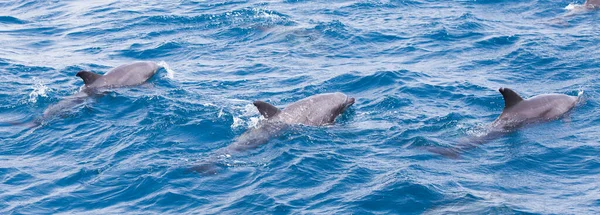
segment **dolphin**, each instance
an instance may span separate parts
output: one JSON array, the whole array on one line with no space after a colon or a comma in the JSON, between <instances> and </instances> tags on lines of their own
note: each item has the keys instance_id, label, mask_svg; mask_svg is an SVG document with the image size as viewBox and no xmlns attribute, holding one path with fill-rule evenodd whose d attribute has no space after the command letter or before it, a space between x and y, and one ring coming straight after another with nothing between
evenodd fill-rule
<instances>
[{"instance_id":1,"label":"dolphin","mask_svg":"<svg viewBox=\"0 0 600 215\"><path fill-rule=\"evenodd\" d=\"M581 93L577 96L571 96L563 94L542 94L526 99L524 99L511 89L507 88L499 88L499 91L502 95L505 103L505 107L500 115L488 128L487 133L481 136L471 138L466 141L459 144L454 148L426 147L426 149L432 152L444 155L448 157L457 158L460 152L470 149L489 141L503 136L508 133L515 131L523 126L552 121L560 118L564 116L568 113L577 105L581 98Z\"/></svg>"},{"instance_id":2,"label":"dolphin","mask_svg":"<svg viewBox=\"0 0 600 215\"><path fill-rule=\"evenodd\" d=\"M19 123L10 123L14 125L25 124L33 127L41 124L43 120L63 113L68 110L84 102L88 98L102 96L105 90L114 88L134 86L139 85L145 82L153 76L160 67L154 62L146 61L136 62L119 66L102 75L97 74L89 71L80 71L75 75L83 80L84 84L76 94L64 98L56 104L52 105L45 110L41 119L35 119L31 122Z\"/></svg>"},{"instance_id":3,"label":"dolphin","mask_svg":"<svg viewBox=\"0 0 600 215\"><path fill-rule=\"evenodd\" d=\"M595 9L600 8L600 0L586 0L586 3L585 1L584 5L586 8Z\"/></svg>"},{"instance_id":4,"label":"dolphin","mask_svg":"<svg viewBox=\"0 0 600 215\"><path fill-rule=\"evenodd\" d=\"M246 151L257 147L266 143L271 139L281 134L283 130L293 125L320 126L329 125L334 123L335 119L354 103L355 99L337 91L336 93L330 93L314 95L292 103L282 110L268 103L261 101L255 101L253 104L264 118L257 127L250 129L237 138L234 143L218 151L217 154L221 154L229 155ZM216 173L215 159L213 157L209 162L193 167L192 170L203 173Z\"/></svg>"}]
</instances>

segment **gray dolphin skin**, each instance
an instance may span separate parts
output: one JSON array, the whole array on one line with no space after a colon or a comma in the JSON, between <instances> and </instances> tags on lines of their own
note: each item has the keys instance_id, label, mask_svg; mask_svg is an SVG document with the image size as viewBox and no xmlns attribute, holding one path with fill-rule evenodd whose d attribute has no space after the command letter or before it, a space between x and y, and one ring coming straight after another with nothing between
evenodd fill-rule
<instances>
[{"instance_id":1,"label":"gray dolphin skin","mask_svg":"<svg viewBox=\"0 0 600 215\"><path fill-rule=\"evenodd\" d=\"M82 78L85 84L83 91L87 89L110 88L134 86L139 85L145 82L153 76L160 67L155 62L146 61L142 62L136 62L129 64L122 65L111 70L103 75L96 74L88 71L80 71L75 75Z\"/></svg>"},{"instance_id":2,"label":"gray dolphin skin","mask_svg":"<svg viewBox=\"0 0 600 215\"><path fill-rule=\"evenodd\" d=\"M552 121L560 118L572 110L579 102L581 96L571 96L563 94L544 94L535 96L525 100L514 91L508 88L500 88L499 92L503 95L505 106L499 117L490 125L486 134L478 137L471 138L466 142L459 144L454 148L426 147L427 150L453 158L457 158L460 152L470 149L489 141L495 139L524 126L527 125Z\"/></svg>"},{"instance_id":3,"label":"gray dolphin skin","mask_svg":"<svg viewBox=\"0 0 600 215\"><path fill-rule=\"evenodd\" d=\"M595 9L600 8L600 0L586 0L586 3L585 1L584 6L588 8Z\"/></svg>"},{"instance_id":4,"label":"gray dolphin skin","mask_svg":"<svg viewBox=\"0 0 600 215\"><path fill-rule=\"evenodd\" d=\"M284 109L280 110L272 105L262 101L256 101L253 103L257 108L262 116L266 119L261 126L250 130L240 136L235 143L227 147L226 150L229 153L243 151L249 148L254 148L265 143L274 136L289 125L297 125L320 126L333 124L336 118L355 102L355 99L348 96L342 93L336 92L337 93L320 94L311 96L291 104Z\"/></svg>"},{"instance_id":5,"label":"gray dolphin skin","mask_svg":"<svg viewBox=\"0 0 600 215\"><path fill-rule=\"evenodd\" d=\"M143 62L136 62L119 66L102 75L87 71L80 71L75 75L79 77L84 81L84 85L78 93L64 98L56 104L52 105L45 110L41 119L38 119L28 123L32 127L40 124L40 121L65 112L82 103L89 97L102 96L102 90L107 89L139 85L145 82L153 76L159 68L159 67L155 62L145 61Z\"/></svg>"},{"instance_id":6,"label":"gray dolphin skin","mask_svg":"<svg viewBox=\"0 0 600 215\"><path fill-rule=\"evenodd\" d=\"M336 93L331 93L314 95L288 105L285 109L281 110L272 105L262 101L256 101L253 103L264 118L257 127L250 129L237 138L235 142L227 147L217 151L217 154L226 154L228 155L245 151L259 146L266 143L271 139L279 135L285 129L292 125L320 126L333 124L336 118L355 102L355 99L337 91ZM193 167L192 170L203 173L216 173L216 168L214 159L207 163Z\"/></svg>"}]
</instances>

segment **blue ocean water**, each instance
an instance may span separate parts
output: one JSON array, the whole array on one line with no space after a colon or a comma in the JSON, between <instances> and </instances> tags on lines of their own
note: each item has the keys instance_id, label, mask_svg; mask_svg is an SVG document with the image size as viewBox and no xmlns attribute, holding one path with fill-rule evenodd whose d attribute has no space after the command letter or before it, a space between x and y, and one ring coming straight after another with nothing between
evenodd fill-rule
<instances>
[{"instance_id":1,"label":"blue ocean water","mask_svg":"<svg viewBox=\"0 0 600 215\"><path fill-rule=\"evenodd\" d=\"M26 121L40 117L47 107L78 91L83 82L74 74L83 69L103 73L118 65L141 60L164 62L168 69L161 69L147 84L137 87L117 89L102 97L88 100L59 117L47 119L39 127L0 125L0 214L43 214L66 213L95 214L149 213L164 214L299 214L437 214L460 213L489 214L600 214L600 116L599 112L600 12L576 9L583 1L480 0L476 1L407 0L315 1L291 0L267 1L78 1L16 0L0 2L0 121ZM224 170L212 176L189 172L188 168L232 143L236 137L257 124L259 116L251 101L264 100L281 107L310 95L338 91L358 99L333 125L322 127L296 126L253 151L220 159ZM451 159L419 149L424 146L452 147L463 138L480 135L504 108L498 87L510 87L525 97L546 93L584 94L584 100L567 118L519 130L464 153L460 159Z\"/></svg>"}]
</instances>

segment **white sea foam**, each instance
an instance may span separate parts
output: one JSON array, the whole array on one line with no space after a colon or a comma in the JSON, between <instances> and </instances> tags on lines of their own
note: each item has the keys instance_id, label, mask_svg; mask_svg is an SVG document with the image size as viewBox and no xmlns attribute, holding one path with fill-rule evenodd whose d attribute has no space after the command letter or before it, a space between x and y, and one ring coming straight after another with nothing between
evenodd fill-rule
<instances>
[{"instance_id":1,"label":"white sea foam","mask_svg":"<svg viewBox=\"0 0 600 215\"><path fill-rule=\"evenodd\" d=\"M575 9L583 7L583 5L576 4L572 3L571 3L564 8L567 10L575 10Z\"/></svg>"},{"instance_id":2,"label":"white sea foam","mask_svg":"<svg viewBox=\"0 0 600 215\"><path fill-rule=\"evenodd\" d=\"M223 111L223 107L220 108L220 109L217 117L220 118L223 116L224 112Z\"/></svg>"},{"instance_id":3,"label":"white sea foam","mask_svg":"<svg viewBox=\"0 0 600 215\"><path fill-rule=\"evenodd\" d=\"M232 129L237 128L243 126L250 128L252 127L256 127L260 121L262 116L256 116L258 115L258 111L257 111L255 106L251 104L247 104L240 109L238 116L233 116L233 122L231 126ZM248 118L245 121L244 118Z\"/></svg>"},{"instance_id":4,"label":"white sea foam","mask_svg":"<svg viewBox=\"0 0 600 215\"><path fill-rule=\"evenodd\" d=\"M173 71L165 61L161 61L156 64L164 68L167 72L167 78L171 79L172 81L174 78L175 72Z\"/></svg>"},{"instance_id":5,"label":"white sea foam","mask_svg":"<svg viewBox=\"0 0 600 215\"><path fill-rule=\"evenodd\" d=\"M571 3L564 8L564 9L570 11L569 15L578 14L576 13L586 12L593 8L586 7L586 6L582 4L577 4Z\"/></svg>"},{"instance_id":6,"label":"white sea foam","mask_svg":"<svg viewBox=\"0 0 600 215\"><path fill-rule=\"evenodd\" d=\"M32 88L33 89L31 93L30 92L28 101L31 103L36 103L39 96L40 97L47 97L47 93L51 90L41 81L34 77L33 79L34 83L34 84Z\"/></svg>"},{"instance_id":7,"label":"white sea foam","mask_svg":"<svg viewBox=\"0 0 600 215\"><path fill-rule=\"evenodd\" d=\"M240 118L235 116L233 116L233 122L231 126L232 129L236 128L240 126L242 126L243 122L244 121Z\"/></svg>"},{"instance_id":8,"label":"white sea foam","mask_svg":"<svg viewBox=\"0 0 600 215\"><path fill-rule=\"evenodd\" d=\"M583 89L579 89L577 97L579 98L577 100L578 104L583 104L581 103L585 102L585 98L583 97L584 91Z\"/></svg>"}]
</instances>

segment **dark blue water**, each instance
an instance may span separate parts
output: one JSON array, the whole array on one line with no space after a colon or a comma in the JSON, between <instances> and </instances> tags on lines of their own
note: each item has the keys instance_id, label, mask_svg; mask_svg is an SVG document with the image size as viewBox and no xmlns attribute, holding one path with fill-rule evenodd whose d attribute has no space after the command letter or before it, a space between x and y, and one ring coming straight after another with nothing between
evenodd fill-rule
<instances>
[{"instance_id":1,"label":"dark blue water","mask_svg":"<svg viewBox=\"0 0 600 215\"><path fill-rule=\"evenodd\" d=\"M83 69L103 73L121 64L139 60L164 61L170 69L161 69L147 84L131 88L117 89L100 98L89 100L31 130L22 126L0 125L0 214L46 214L50 213L113 214L131 213L292 214L302 213L319 214L436 214L457 213L494 214L600 214L600 86L600 28L598 11L565 10L572 1L457 1L425 0L403 1L311 1L293 0L271 1L32 1L0 1L0 121L24 121L39 118L45 109L79 90L83 83L74 73ZM356 97L358 101L330 127L297 126L253 151L218 160L225 170L209 176L185 170L224 147L261 119L251 102L262 99L281 107L310 95L337 91ZM546 93L576 94L583 90L585 100L568 118L519 130L464 153L460 159L450 159L418 149L424 146L452 146L465 137L480 135L502 110L503 102L498 87L510 87L525 97Z\"/></svg>"}]
</instances>

